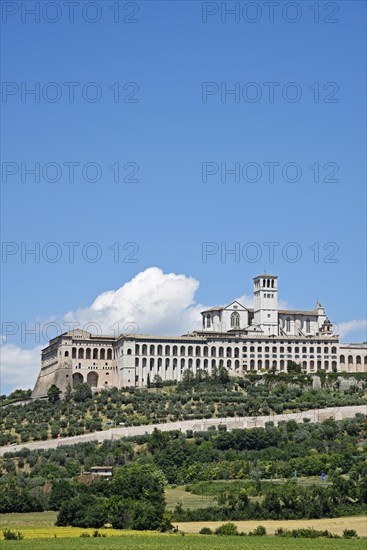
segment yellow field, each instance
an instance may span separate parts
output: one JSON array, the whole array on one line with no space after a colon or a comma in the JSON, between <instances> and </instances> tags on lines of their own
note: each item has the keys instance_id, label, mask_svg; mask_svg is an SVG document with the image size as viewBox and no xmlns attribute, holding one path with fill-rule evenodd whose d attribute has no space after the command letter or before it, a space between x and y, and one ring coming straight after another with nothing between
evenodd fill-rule
<instances>
[{"instance_id":1,"label":"yellow field","mask_svg":"<svg viewBox=\"0 0 367 550\"><path fill-rule=\"evenodd\" d=\"M3 538L2 531L6 527L21 531L27 539L46 538L55 537L59 538L72 537L79 537L81 533L93 533L94 529L87 529L71 527L57 527L53 525L56 518L57 512L41 512L37 513L23 514L17 513L0 515L0 538ZM367 519L364 515L338 518L311 520L268 520L234 521L239 531L249 532L261 524L266 528L269 535L273 534L279 526L289 530L299 528L305 528L312 527L318 530L328 530L335 534L342 535L344 529L355 529L360 537L367 537ZM188 534L197 534L204 526L213 529L226 522L181 522L177 523L179 530ZM148 535L154 537L160 537L158 532L125 531L110 529L98 529L107 536L128 537L143 537Z\"/></svg>"},{"instance_id":2,"label":"yellow field","mask_svg":"<svg viewBox=\"0 0 367 550\"><path fill-rule=\"evenodd\" d=\"M355 529L360 537L367 537L367 516L352 516L350 517L332 518L305 520L262 520L240 521L233 521L237 526L239 531L247 532L251 531L261 524L266 528L268 534L274 534L275 530L280 527L290 530L301 528L313 528L317 530L327 530L334 534L342 535L344 529ZM189 533L198 533L204 527L209 527L213 530L225 522L214 522L181 522L177 523L180 530Z\"/></svg>"}]
</instances>

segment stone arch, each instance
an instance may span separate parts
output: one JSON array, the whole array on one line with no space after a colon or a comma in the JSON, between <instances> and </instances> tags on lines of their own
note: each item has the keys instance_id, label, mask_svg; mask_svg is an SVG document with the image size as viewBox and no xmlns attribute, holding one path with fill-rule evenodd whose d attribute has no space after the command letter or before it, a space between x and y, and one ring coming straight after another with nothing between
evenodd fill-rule
<instances>
[{"instance_id":1,"label":"stone arch","mask_svg":"<svg viewBox=\"0 0 367 550\"><path fill-rule=\"evenodd\" d=\"M94 371L90 371L87 375L87 384L91 387L97 387L98 385L98 377L99 379L98 373Z\"/></svg>"},{"instance_id":2,"label":"stone arch","mask_svg":"<svg viewBox=\"0 0 367 550\"><path fill-rule=\"evenodd\" d=\"M73 387L74 387L79 384L82 384L84 381L83 375L80 373L74 373L72 377L72 383Z\"/></svg>"}]
</instances>

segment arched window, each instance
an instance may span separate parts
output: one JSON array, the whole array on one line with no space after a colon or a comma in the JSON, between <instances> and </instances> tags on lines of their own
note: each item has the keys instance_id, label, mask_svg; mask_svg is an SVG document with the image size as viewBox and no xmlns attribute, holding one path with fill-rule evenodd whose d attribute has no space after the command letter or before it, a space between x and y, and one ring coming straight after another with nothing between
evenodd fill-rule
<instances>
[{"instance_id":1,"label":"arched window","mask_svg":"<svg viewBox=\"0 0 367 550\"><path fill-rule=\"evenodd\" d=\"M180 355L183 356L185 355L185 348L186 347L182 346L180 348Z\"/></svg>"},{"instance_id":2,"label":"arched window","mask_svg":"<svg viewBox=\"0 0 367 550\"><path fill-rule=\"evenodd\" d=\"M235 359L237 356L237 358L239 357L239 353L240 351L238 347L237 346L234 350L234 355Z\"/></svg>"},{"instance_id":3,"label":"arched window","mask_svg":"<svg viewBox=\"0 0 367 550\"><path fill-rule=\"evenodd\" d=\"M296 354L299 354L299 347L295 347L295 350L294 350Z\"/></svg>"},{"instance_id":4,"label":"arched window","mask_svg":"<svg viewBox=\"0 0 367 550\"><path fill-rule=\"evenodd\" d=\"M162 355L163 351L163 349L162 345L158 345L157 350L157 355Z\"/></svg>"},{"instance_id":5,"label":"arched window","mask_svg":"<svg viewBox=\"0 0 367 550\"><path fill-rule=\"evenodd\" d=\"M212 368L214 368L216 366L216 362L215 359L212 359L211 366L212 364Z\"/></svg>"},{"instance_id":6,"label":"arched window","mask_svg":"<svg viewBox=\"0 0 367 550\"><path fill-rule=\"evenodd\" d=\"M142 346L142 353L143 355L147 355L147 346L148 345L144 344Z\"/></svg>"},{"instance_id":7,"label":"arched window","mask_svg":"<svg viewBox=\"0 0 367 550\"><path fill-rule=\"evenodd\" d=\"M95 348L93 350L93 359L98 359L98 350L99 349Z\"/></svg>"},{"instance_id":8,"label":"arched window","mask_svg":"<svg viewBox=\"0 0 367 550\"><path fill-rule=\"evenodd\" d=\"M196 369L200 369L200 359L196 359Z\"/></svg>"},{"instance_id":9,"label":"arched window","mask_svg":"<svg viewBox=\"0 0 367 550\"><path fill-rule=\"evenodd\" d=\"M150 358L149 365L150 363L150 371L152 371L154 367L154 358Z\"/></svg>"},{"instance_id":10,"label":"arched window","mask_svg":"<svg viewBox=\"0 0 367 550\"><path fill-rule=\"evenodd\" d=\"M135 346L135 354L138 355L140 354L140 349L139 349L140 347L137 343Z\"/></svg>"},{"instance_id":11,"label":"arched window","mask_svg":"<svg viewBox=\"0 0 367 550\"><path fill-rule=\"evenodd\" d=\"M265 362L265 368L269 368L269 359L266 359Z\"/></svg>"},{"instance_id":12,"label":"arched window","mask_svg":"<svg viewBox=\"0 0 367 550\"><path fill-rule=\"evenodd\" d=\"M287 318L286 321L286 332L290 332L291 328L291 322L290 318Z\"/></svg>"},{"instance_id":13,"label":"arched window","mask_svg":"<svg viewBox=\"0 0 367 550\"><path fill-rule=\"evenodd\" d=\"M155 347L154 345L150 345L149 350L149 354L151 355L155 355Z\"/></svg>"},{"instance_id":14,"label":"arched window","mask_svg":"<svg viewBox=\"0 0 367 550\"><path fill-rule=\"evenodd\" d=\"M336 354L337 352L337 348L336 347L332 347L331 350L331 354Z\"/></svg>"},{"instance_id":15,"label":"arched window","mask_svg":"<svg viewBox=\"0 0 367 550\"><path fill-rule=\"evenodd\" d=\"M193 348L194 347L190 346L188 348L188 355L191 356L193 355Z\"/></svg>"},{"instance_id":16,"label":"arched window","mask_svg":"<svg viewBox=\"0 0 367 550\"><path fill-rule=\"evenodd\" d=\"M127 351L127 355L131 355L132 353L132 351L130 347Z\"/></svg>"},{"instance_id":17,"label":"arched window","mask_svg":"<svg viewBox=\"0 0 367 550\"><path fill-rule=\"evenodd\" d=\"M284 359L280 360L280 370L284 370L284 360L282 360Z\"/></svg>"},{"instance_id":18,"label":"arched window","mask_svg":"<svg viewBox=\"0 0 367 550\"><path fill-rule=\"evenodd\" d=\"M262 348L260 345L257 349L257 353L262 353Z\"/></svg>"},{"instance_id":19,"label":"arched window","mask_svg":"<svg viewBox=\"0 0 367 550\"><path fill-rule=\"evenodd\" d=\"M160 356L157 361L157 364L158 370L161 368L162 364L162 359Z\"/></svg>"},{"instance_id":20,"label":"arched window","mask_svg":"<svg viewBox=\"0 0 367 550\"><path fill-rule=\"evenodd\" d=\"M181 365L180 363L181 369L182 370L185 366L185 359L181 359Z\"/></svg>"},{"instance_id":21,"label":"arched window","mask_svg":"<svg viewBox=\"0 0 367 550\"><path fill-rule=\"evenodd\" d=\"M317 353L320 354L321 354L321 347L317 347Z\"/></svg>"},{"instance_id":22,"label":"arched window","mask_svg":"<svg viewBox=\"0 0 367 550\"><path fill-rule=\"evenodd\" d=\"M76 358L76 349L74 346L72 349L72 358Z\"/></svg>"},{"instance_id":23,"label":"arched window","mask_svg":"<svg viewBox=\"0 0 367 550\"><path fill-rule=\"evenodd\" d=\"M292 347L290 346L287 347L287 352L288 354L292 353Z\"/></svg>"},{"instance_id":24,"label":"arched window","mask_svg":"<svg viewBox=\"0 0 367 550\"><path fill-rule=\"evenodd\" d=\"M284 353L284 348L282 345L280 348L280 353Z\"/></svg>"},{"instance_id":25,"label":"arched window","mask_svg":"<svg viewBox=\"0 0 367 550\"><path fill-rule=\"evenodd\" d=\"M219 357L223 357L224 355L224 349L223 347L219 347Z\"/></svg>"},{"instance_id":26,"label":"arched window","mask_svg":"<svg viewBox=\"0 0 367 550\"><path fill-rule=\"evenodd\" d=\"M112 350L110 347L107 351L107 360L112 360Z\"/></svg>"},{"instance_id":27,"label":"arched window","mask_svg":"<svg viewBox=\"0 0 367 550\"><path fill-rule=\"evenodd\" d=\"M172 353L174 356L177 356L178 352L178 348L175 344L175 346L173 346Z\"/></svg>"},{"instance_id":28,"label":"arched window","mask_svg":"<svg viewBox=\"0 0 367 550\"><path fill-rule=\"evenodd\" d=\"M302 353L305 354L307 353L307 348L306 347L302 347Z\"/></svg>"},{"instance_id":29,"label":"arched window","mask_svg":"<svg viewBox=\"0 0 367 550\"><path fill-rule=\"evenodd\" d=\"M353 357L354 356L350 355L348 357L348 364L353 364Z\"/></svg>"},{"instance_id":30,"label":"arched window","mask_svg":"<svg viewBox=\"0 0 367 550\"><path fill-rule=\"evenodd\" d=\"M67 351L65 351L64 355L65 357L69 357L69 352Z\"/></svg>"},{"instance_id":31,"label":"arched window","mask_svg":"<svg viewBox=\"0 0 367 550\"><path fill-rule=\"evenodd\" d=\"M321 362L319 359L317 362L317 368L320 369L321 367Z\"/></svg>"},{"instance_id":32,"label":"arched window","mask_svg":"<svg viewBox=\"0 0 367 550\"><path fill-rule=\"evenodd\" d=\"M100 351L100 359L103 360L105 359L105 350L103 347ZM131 354L131 351L130 352Z\"/></svg>"},{"instance_id":33,"label":"arched window","mask_svg":"<svg viewBox=\"0 0 367 550\"><path fill-rule=\"evenodd\" d=\"M232 349L229 347L227 347L226 352L226 356L228 357L232 357Z\"/></svg>"},{"instance_id":34,"label":"arched window","mask_svg":"<svg viewBox=\"0 0 367 550\"><path fill-rule=\"evenodd\" d=\"M306 319L306 332L309 333L310 331L310 319Z\"/></svg>"},{"instance_id":35,"label":"arched window","mask_svg":"<svg viewBox=\"0 0 367 550\"><path fill-rule=\"evenodd\" d=\"M167 358L165 360L165 370L169 370L168 369L170 365L170 360L171 359Z\"/></svg>"},{"instance_id":36,"label":"arched window","mask_svg":"<svg viewBox=\"0 0 367 550\"><path fill-rule=\"evenodd\" d=\"M238 312L233 312L231 315L231 327L234 328L239 328L240 326L240 316Z\"/></svg>"},{"instance_id":37,"label":"arched window","mask_svg":"<svg viewBox=\"0 0 367 550\"><path fill-rule=\"evenodd\" d=\"M327 359L324 364L325 365L325 369L328 370L329 366L329 362Z\"/></svg>"},{"instance_id":38,"label":"arched window","mask_svg":"<svg viewBox=\"0 0 367 550\"><path fill-rule=\"evenodd\" d=\"M210 328L211 324L211 318L210 314L207 314L206 318L207 320L207 328Z\"/></svg>"},{"instance_id":39,"label":"arched window","mask_svg":"<svg viewBox=\"0 0 367 550\"><path fill-rule=\"evenodd\" d=\"M332 368L335 369L337 368L337 364L336 361L332 361Z\"/></svg>"},{"instance_id":40,"label":"arched window","mask_svg":"<svg viewBox=\"0 0 367 550\"><path fill-rule=\"evenodd\" d=\"M264 278L262 281L262 286L265 287L266 286L266 282Z\"/></svg>"},{"instance_id":41,"label":"arched window","mask_svg":"<svg viewBox=\"0 0 367 550\"><path fill-rule=\"evenodd\" d=\"M275 360L273 360L272 366L273 368L277 368L277 361Z\"/></svg>"},{"instance_id":42,"label":"arched window","mask_svg":"<svg viewBox=\"0 0 367 550\"><path fill-rule=\"evenodd\" d=\"M231 369L231 360L227 360L227 369Z\"/></svg>"},{"instance_id":43,"label":"arched window","mask_svg":"<svg viewBox=\"0 0 367 550\"><path fill-rule=\"evenodd\" d=\"M142 366L144 369L147 365L147 358L144 357L142 360Z\"/></svg>"},{"instance_id":44,"label":"arched window","mask_svg":"<svg viewBox=\"0 0 367 550\"><path fill-rule=\"evenodd\" d=\"M270 281L268 278L267 283L267 288L270 288Z\"/></svg>"},{"instance_id":45,"label":"arched window","mask_svg":"<svg viewBox=\"0 0 367 550\"><path fill-rule=\"evenodd\" d=\"M165 347L165 355L168 356L170 355L170 347L171 346L167 345Z\"/></svg>"},{"instance_id":46,"label":"arched window","mask_svg":"<svg viewBox=\"0 0 367 550\"><path fill-rule=\"evenodd\" d=\"M92 349L88 348L86 350L86 359L91 359L91 350Z\"/></svg>"},{"instance_id":47,"label":"arched window","mask_svg":"<svg viewBox=\"0 0 367 550\"><path fill-rule=\"evenodd\" d=\"M138 367L139 367L139 358L136 358L135 361L135 366Z\"/></svg>"},{"instance_id":48,"label":"arched window","mask_svg":"<svg viewBox=\"0 0 367 550\"><path fill-rule=\"evenodd\" d=\"M204 359L204 368L207 369L208 367L208 359Z\"/></svg>"},{"instance_id":49,"label":"arched window","mask_svg":"<svg viewBox=\"0 0 367 550\"><path fill-rule=\"evenodd\" d=\"M188 361L188 367L191 368L192 368L193 364L193 359L190 358Z\"/></svg>"},{"instance_id":50,"label":"arched window","mask_svg":"<svg viewBox=\"0 0 367 550\"><path fill-rule=\"evenodd\" d=\"M357 355L356 358L356 364L359 365L361 364L361 356Z\"/></svg>"},{"instance_id":51,"label":"arched window","mask_svg":"<svg viewBox=\"0 0 367 550\"><path fill-rule=\"evenodd\" d=\"M251 359L250 362L250 369L253 370L255 365L255 363L253 359Z\"/></svg>"},{"instance_id":52,"label":"arched window","mask_svg":"<svg viewBox=\"0 0 367 550\"><path fill-rule=\"evenodd\" d=\"M204 357L208 357L208 353L209 349L208 346L204 346L203 351L203 353Z\"/></svg>"},{"instance_id":53,"label":"arched window","mask_svg":"<svg viewBox=\"0 0 367 550\"><path fill-rule=\"evenodd\" d=\"M174 358L173 361L173 370L175 370L177 366L177 358Z\"/></svg>"},{"instance_id":54,"label":"arched window","mask_svg":"<svg viewBox=\"0 0 367 550\"><path fill-rule=\"evenodd\" d=\"M265 353L269 353L270 352L270 348L271 347L267 346L265 348Z\"/></svg>"},{"instance_id":55,"label":"arched window","mask_svg":"<svg viewBox=\"0 0 367 550\"><path fill-rule=\"evenodd\" d=\"M340 363L343 364L345 363L345 357L346 356L342 355L340 357Z\"/></svg>"},{"instance_id":56,"label":"arched window","mask_svg":"<svg viewBox=\"0 0 367 550\"><path fill-rule=\"evenodd\" d=\"M216 357L216 347L212 346L211 349L211 355L212 357Z\"/></svg>"},{"instance_id":57,"label":"arched window","mask_svg":"<svg viewBox=\"0 0 367 550\"><path fill-rule=\"evenodd\" d=\"M314 347L310 347L310 353L313 354L314 352Z\"/></svg>"},{"instance_id":58,"label":"arched window","mask_svg":"<svg viewBox=\"0 0 367 550\"><path fill-rule=\"evenodd\" d=\"M262 367L262 360L258 360L258 369L260 370Z\"/></svg>"},{"instance_id":59,"label":"arched window","mask_svg":"<svg viewBox=\"0 0 367 550\"><path fill-rule=\"evenodd\" d=\"M84 359L84 350L83 348L79 348L78 353L78 358L80 359Z\"/></svg>"},{"instance_id":60,"label":"arched window","mask_svg":"<svg viewBox=\"0 0 367 550\"><path fill-rule=\"evenodd\" d=\"M195 350L195 354L196 356L200 356L201 354L200 346L196 346Z\"/></svg>"},{"instance_id":61,"label":"arched window","mask_svg":"<svg viewBox=\"0 0 367 550\"><path fill-rule=\"evenodd\" d=\"M312 359L310 362L310 368L313 369L314 369L314 362Z\"/></svg>"},{"instance_id":62,"label":"arched window","mask_svg":"<svg viewBox=\"0 0 367 550\"><path fill-rule=\"evenodd\" d=\"M255 347L254 346L250 346L250 353L254 353L255 351Z\"/></svg>"}]
</instances>

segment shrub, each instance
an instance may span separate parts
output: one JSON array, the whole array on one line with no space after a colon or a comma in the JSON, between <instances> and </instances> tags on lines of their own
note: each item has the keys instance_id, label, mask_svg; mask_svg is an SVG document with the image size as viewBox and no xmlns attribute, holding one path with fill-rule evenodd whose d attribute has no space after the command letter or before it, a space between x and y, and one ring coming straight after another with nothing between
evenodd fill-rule
<instances>
[{"instance_id":1,"label":"shrub","mask_svg":"<svg viewBox=\"0 0 367 550\"><path fill-rule=\"evenodd\" d=\"M220 526L215 530L215 534L221 536L233 536L238 535L238 530L236 525L230 522L227 523Z\"/></svg>"},{"instance_id":2,"label":"shrub","mask_svg":"<svg viewBox=\"0 0 367 550\"><path fill-rule=\"evenodd\" d=\"M17 531L13 531L9 529L5 529L4 531L3 529L3 535L5 540L20 540L24 539L24 536L21 532Z\"/></svg>"},{"instance_id":3,"label":"shrub","mask_svg":"<svg viewBox=\"0 0 367 550\"><path fill-rule=\"evenodd\" d=\"M210 528L206 527L204 527L200 530L199 534L206 535L212 535L213 533L213 532Z\"/></svg>"},{"instance_id":4,"label":"shrub","mask_svg":"<svg viewBox=\"0 0 367 550\"><path fill-rule=\"evenodd\" d=\"M343 537L346 538L353 538L357 537L357 532L353 529L345 529L343 532Z\"/></svg>"},{"instance_id":5,"label":"shrub","mask_svg":"<svg viewBox=\"0 0 367 550\"><path fill-rule=\"evenodd\" d=\"M266 535L266 529L264 526L260 525L259 525L253 531L248 534L251 536L262 536Z\"/></svg>"}]
</instances>

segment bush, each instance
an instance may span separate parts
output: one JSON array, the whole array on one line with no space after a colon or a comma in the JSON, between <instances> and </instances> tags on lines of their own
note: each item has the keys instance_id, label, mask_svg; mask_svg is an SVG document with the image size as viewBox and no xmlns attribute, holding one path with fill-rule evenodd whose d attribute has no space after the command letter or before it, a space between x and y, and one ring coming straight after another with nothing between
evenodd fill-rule
<instances>
[{"instance_id":1,"label":"bush","mask_svg":"<svg viewBox=\"0 0 367 550\"><path fill-rule=\"evenodd\" d=\"M248 534L251 536L265 536L266 534L266 529L264 526L260 525L259 525L253 531Z\"/></svg>"},{"instance_id":2,"label":"bush","mask_svg":"<svg viewBox=\"0 0 367 550\"><path fill-rule=\"evenodd\" d=\"M357 532L353 529L345 529L343 532L343 537L346 538L353 538L357 537Z\"/></svg>"},{"instance_id":3,"label":"bush","mask_svg":"<svg viewBox=\"0 0 367 550\"><path fill-rule=\"evenodd\" d=\"M21 532L17 531L13 531L9 529L5 529L4 531L3 529L3 535L5 540L20 540L24 539L24 536Z\"/></svg>"},{"instance_id":4,"label":"bush","mask_svg":"<svg viewBox=\"0 0 367 550\"><path fill-rule=\"evenodd\" d=\"M210 528L206 527L204 527L200 530L199 534L206 535L212 535L213 533L213 532Z\"/></svg>"},{"instance_id":5,"label":"bush","mask_svg":"<svg viewBox=\"0 0 367 550\"><path fill-rule=\"evenodd\" d=\"M236 525L230 522L227 523L222 525L215 530L215 534L221 536L233 536L238 535L238 530Z\"/></svg>"}]
</instances>

